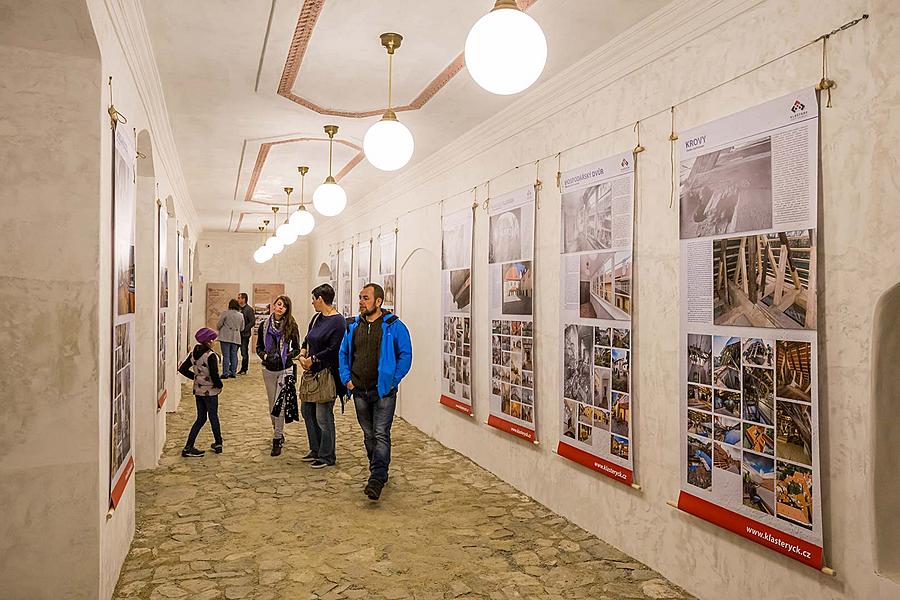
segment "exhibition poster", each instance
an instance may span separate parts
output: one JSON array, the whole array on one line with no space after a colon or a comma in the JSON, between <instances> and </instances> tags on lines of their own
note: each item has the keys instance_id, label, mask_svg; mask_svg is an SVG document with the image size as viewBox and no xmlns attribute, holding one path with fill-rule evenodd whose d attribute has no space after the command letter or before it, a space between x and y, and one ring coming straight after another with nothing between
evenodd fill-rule
<instances>
[{"instance_id":1,"label":"exhibition poster","mask_svg":"<svg viewBox=\"0 0 900 600\"><path fill-rule=\"evenodd\" d=\"M337 297L337 264L338 258L336 253L331 253L329 256L329 275L328 282L332 287L335 291Z\"/></svg>"},{"instance_id":2,"label":"exhibition poster","mask_svg":"<svg viewBox=\"0 0 900 600\"><path fill-rule=\"evenodd\" d=\"M176 348L179 358L186 354L190 346L186 341L186 336L183 335L183 281L184 277L183 272L183 239L181 231L177 231L176 236L176 267L178 292L177 305Z\"/></svg>"},{"instance_id":3,"label":"exhibition poster","mask_svg":"<svg viewBox=\"0 0 900 600\"><path fill-rule=\"evenodd\" d=\"M255 317L253 332L251 336L251 347L255 348L258 329L261 324L266 320L271 311L271 305L279 295L285 294L285 287L283 283L254 283L252 286L251 302Z\"/></svg>"},{"instance_id":4,"label":"exhibition poster","mask_svg":"<svg viewBox=\"0 0 900 600\"><path fill-rule=\"evenodd\" d=\"M365 284L370 283L372 250L372 240L367 240L356 245L355 265L356 271L352 289L352 295L351 302L357 302L359 294Z\"/></svg>"},{"instance_id":5,"label":"exhibition poster","mask_svg":"<svg viewBox=\"0 0 900 600\"><path fill-rule=\"evenodd\" d=\"M347 248L343 248L338 251L338 275L337 279L338 283L338 309L345 318L349 318L355 314L353 310L352 285L352 246Z\"/></svg>"},{"instance_id":6,"label":"exhibition poster","mask_svg":"<svg viewBox=\"0 0 900 600\"><path fill-rule=\"evenodd\" d=\"M474 208L469 207L442 216L442 314L443 318L442 351L442 374L440 403L463 413L471 415L473 410L472 349L472 248L474 217Z\"/></svg>"},{"instance_id":7,"label":"exhibition poster","mask_svg":"<svg viewBox=\"0 0 900 600\"><path fill-rule=\"evenodd\" d=\"M134 385L134 333L136 300L135 277L135 163L136 153L133 133L125 127L114 127L113 132L112 221L113 225L112 340L111 374L112 380L110 454L110 502L112 507L116 507L134 470L132 439L132 428Z\"/></svg>"},{"instance_id":8,"label":"exhibition poster","mask_svg":"<svg viewBox=\"0 0 900 600\"><path fill-rule=\"evenodd\" d=\"M633 306L632 283L634 155L629 151L564 173L561 178L560 356L561 403L558 454L627 485L634 483L632 416L633 398L630 366L632 362L631 329Z\"/></svg>"},{"instance_id":9,"label":"exhibition poster","mask_svg":"<svg viewBox=\"0 0 900 600\"><path fill-rule=\"evenodd\" d=\"M236 299L240 289L239 283L208 283L206 287L206 327L216 330L218 330L218 321L221 314L227 310L228 304L231 299Z\"/></svg>"},{"instance_id":10,"label":"exhibition poster","mask_svg":"<svg viewBox=\"0 0 900 600\"><path fill-rule=\"evenodd\" d=\"M372 281L378 283L383 287L385 295L383 308L394 312L396 301L396 260L397 232L390 232L379 236L376 248L378 253L377 260L378 268L377 273L372 276Z\"/></svg>"},{"instance_id":11,"label":"exhibition poster","mask_svg":"<svg viewBox=\"0 0 900 600\"><path fill-rule=\"evenodd\" d=\"M489 200L489 316L491 320L491 387L489 425L526 440L536 442L535 414L533 293L534 289L534 269L535 191L532 185Z\"/></svg>"},{"instance_id":12,"label":"exhibition poster","mask_svg":"<svg viewBox=\"0 0 900 600\"><path fill-rule=\"evenodd\" d=\"M166 309L168 305L167 233L167 213L165 208L161 203L158 207L157 229L158 237L157 243L158 291L158 319L157 352L157 409L161 408L167 399L166 378Z\"/></svg>"},{"instance_id":13,"label":"exhibition poster","mask_svg":"<svg viewBox=\"0 0 900 600\"><path fill-rule=\"evenodd\" d=\"M677 507L817 569L823 566L823 538L817 373L817 291L816 268L818 108L815 91L807 89L695 128L680 134L680 158L681 490Z\"/></svg>"}]
</instances>

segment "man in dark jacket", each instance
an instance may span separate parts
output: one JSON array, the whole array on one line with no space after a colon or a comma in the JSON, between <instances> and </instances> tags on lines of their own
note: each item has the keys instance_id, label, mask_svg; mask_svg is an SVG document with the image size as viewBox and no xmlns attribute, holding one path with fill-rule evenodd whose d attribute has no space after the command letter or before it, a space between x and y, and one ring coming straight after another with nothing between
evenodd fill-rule
<instances>
[{"instance_id":1,"label":"man in dark jacket","mask_svg":"<svg viewBox=\"0 0 900 600\"><path fill-rule=\"evenodd\" d=\"M391 457L391 427L395 410L398 385L411 368L412 350L409 331L396 315L381 309L384 298L383 288L377 284L369 283L364 286L359 295L359 316L350 320L339 351L339 368L341 380L353 396L358 420L364 434L364 441L369 461L370 475L363 492L372 500L377 500L388 477L388 469Z\"/></svg>"},{"instance_id":2,"label":"man in dark jacket","mask_svg":"<svg viewBox=\"0 0 900 600\"><path fill-rule=\"evenodd\" d=\"M242 292L238 296L238 301L241 313L244 319L244 328L241 332L241 367L237 374L246 374L248 370L249 356L249 344L255 324L255 314L253 308L247 304L248 298L247 294Z\"/></svg>"}]
</instances>

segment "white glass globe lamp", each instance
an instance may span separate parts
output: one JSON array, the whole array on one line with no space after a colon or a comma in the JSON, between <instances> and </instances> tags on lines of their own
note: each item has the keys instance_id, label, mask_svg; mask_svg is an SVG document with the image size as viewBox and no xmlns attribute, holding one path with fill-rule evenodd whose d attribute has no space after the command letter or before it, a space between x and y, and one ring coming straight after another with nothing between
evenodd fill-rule
<instances>
[{"instance_id":1,"label":"white glass globe lamp","mask_svg":"<svg viewBox=\"0 0 900 600\"><path fill-rule=\"evenodd\" d=\"M299 233L294 225L288 221L277 227L275 237L286 246L293 244L297 240Z\"/></svg>"},{"instance_id":2,"label":"white glass globe lamp","mask_svg":"<svg viewBox=\"0 0 900 600\"><path fill-rule=\"evenodd\" d=\"M271 259L273 255L271 251L264 245L256 250L253 255L254 260L259 264L264 263Z\"/></svg>"},{"instance_id":3,"label":"white glass globe lamp","mask_svg":"<svg viewBox=\"0 0 900 600\"><path fill-rule=\"evenodd\" d=\"M341 213L346 206L347 201L347 197L345 192L341 186L337 184L335 178L331 175L333 154L333 139L338 130L337 125L327 125L323 128L329 138L329 175L321 185L315 190L313 198L313 205L318 212L325 216L335 216Z\"/></svg>"},{"instance_id":4,"label":"white glass globe lamp","mask_svg":"<svg viewBox=\"0 0 900 600\"><path fill-rule=\"evenodd\" d=\"M363 144L366 157L371 164L382 171L395 171L406 165L411 158L414 150L414 139L408 128L399 121L393 111L389 110L385 114L382 119L371 126L365 135Z\"/></svg>"},{"instance_id":5,"label":"white glass globe lamp","mask_svg":"<svg viewBox=\"0 0 900 600\"><path fill-rule=\"evenodd\" d=\"M315 218L313 214L305 208L302 204L291 216L288 222L296 229L298 236L305 236L312 232L315 226Z\"/></svg>"},{"instance_id":6,"label":"white glass globe lamp","mask_svg":"<svg viewBox=\"0 0 900 600\"><path fill-rule=\"evenodd\" d=\"M540 76L546 63L547 51L546 39L541 28L533 18L520 10L514 0L497 0L492 11L480 18L470 30L465 45L465 60L468 71L477 84L489 92L500 95L516 94L530 87Z\"/></svg>"},{"instance_id":7,"label":"white glass globe lamp","mask_svg":"<svg viewBox=\"0 0 900 600\"><path fill-rule=\"evenodd\" d=\"M284 250L284 246L283 242L273 235L268 238L265 245L275 256Z\"/></svg>"}]
</instances>

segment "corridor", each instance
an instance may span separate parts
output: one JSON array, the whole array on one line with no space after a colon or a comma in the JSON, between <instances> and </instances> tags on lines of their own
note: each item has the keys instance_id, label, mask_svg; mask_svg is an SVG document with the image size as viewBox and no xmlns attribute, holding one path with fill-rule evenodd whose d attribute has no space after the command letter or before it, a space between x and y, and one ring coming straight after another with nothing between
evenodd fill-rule
<instances>
[{"instance_id":1,"label":"corridor","mask_svg":"<svg viewBox=\"0 0 900 600\"><path fill-rule=\"evenodd\" d=\"M337 407L338 463L333 469L315 470L299 459L307 450L303 423L287 425L285 452L280 458L270 458L270 427L258 365L252 365L249 376L227 381L220 403L225 452L184 460L179 453L195 413L189 386L183 389L181 408L168 416L168 437L159 468L136 473L137 512L135 537L113 598L266 599L539 598L690 598L651 570L530 499L459 454L448 449L397 418L394 424L394 449L391 479L378 503L369 502L361 492L367 470L362 440L351 404L343 416ZM208 449L211 440L208 424L198 438L197 447Z\"/></svg>"}]
</instances>

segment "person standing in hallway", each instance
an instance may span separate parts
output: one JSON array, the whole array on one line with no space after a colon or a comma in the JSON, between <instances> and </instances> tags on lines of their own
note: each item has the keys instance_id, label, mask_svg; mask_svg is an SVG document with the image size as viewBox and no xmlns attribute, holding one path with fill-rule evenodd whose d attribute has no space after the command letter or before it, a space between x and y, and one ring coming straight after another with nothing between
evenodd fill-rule
<instances>
[{"instance_id":1,"label":"person standing in hallway","mask_svg":"<svg viewBox=\"0 0 900 600\"><path fill-rule=\"evenodd\" d=\"M240 344L241 356L241 364L240 369L237 374L247 374L249 363L249 345L255 323L255 314L253 309L248 303L248 295L242 291L237 298L241 313L244 319L244 326L241 332L241 340Z\"/></svg>"},{"instance_id":2,"label":"person standing in hallway","mask_svg":"<svg viewBox=\"0 0 900 600\"><path fill-rule=\"evenodd\" d=\"M334 465L336 461L335 450L335 427L333 411L336 398L347 393L340 379L338 355L346 326L345 318L333 306L335 292L331 285L323 284L311 290L312 304L316 312L309 324L308 332L302 346L299 364L308 373L303 376L308 377L325 371L334 383L335 395L330 398L321 398L314 401L308 401L301 395L301 412L306 427L310 451L302 460L311 463L313 468L322 468Z\"/></svg>"},{"instance_id":3,"label":"person standing in hallway","mask_svg":"<svg viewBox=\"0 0 900 600\"><path fill-rule=\"evenodd\" d=\"M388 472L391 456L391 428L395 410L398 385L410 369L412 362L412 349L409 331L396 315L382 309L384 290L379 284L367 283L359 293L359 316L351 320L342 341L339 356L340 380L352 394L358 421L363 431L370 473L364 492L372 500L378 500L388 479Z\"/></svg>"},{"instance_id":4,"label":"person standing in hallway","mask_svg":"<svg viewBox=\"0 0 900 600\"><path fill-rule=\"evenodd\" d=\"M220 315L217 326L223 357L223 373L222 378L235 378L237 369L237 355L241 340L241 333L244 328L244 320L237 300L231 299L228 305L228 309Z\"/></svg>"},{"instance_id":5,"label":"person standing in hallway","mask_svg":"<svg viewBox=\"0 0 900 600\"><path fill-rule=\"evenodd\" d=\"M276 399L284 384L285 377L293 373L293 361L300 353L299 329L292 314L292 304L290 298L280 294L271 305L271 314L260 324L257 334L256 352L262 361L263 377L267 394L271 421L273 426L273 435L271 456L280 456L284 442L284 410L277 417L271 415Z\"/></svg>"},{"instance_id":6,"label":"person standing in hallway","mask_svg":"<svg viewBox=\"0 0 900 600\"><path fill-rule=\"evenodd\" d=\"M184 448L181 453L182 457L201 457L206 453L195 448L196 436L209 418L215 442L211 446L215 453L222 453L223 443L218 415L218 399L223 387L218 368L218 358L212 347L212 343L217 339L217 334L214 330L204 327L197 331L195 335L197 345L179 367L178 372L193 381L193 392L196 400L197 418L192 426Z\"/></svg>"}]
</instances>

